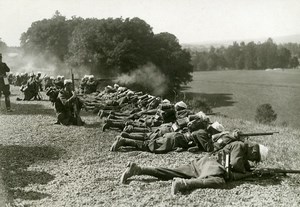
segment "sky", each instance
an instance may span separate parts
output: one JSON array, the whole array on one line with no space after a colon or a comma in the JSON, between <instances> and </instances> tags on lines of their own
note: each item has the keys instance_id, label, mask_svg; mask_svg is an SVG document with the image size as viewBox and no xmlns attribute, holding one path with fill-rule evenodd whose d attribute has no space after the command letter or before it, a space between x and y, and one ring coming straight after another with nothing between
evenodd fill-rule
<instances>
[{"instance_id":1,"label":"sky","mask_svg":"<svg viewBox=\"0 0 300 207\"><path fill-rule=\"evenodd\" d=\"M115 18L128 18L138 17L146 21L153 29L153 33L168 32L174 34L178 39L180 43L200 43L227 40L239 40L255 38L276 37L291 35L300 34L300 0L0 0L0 38L9 46L19 46L21 34L29 28L33 22L44 19L48 19L52 17L56 10L69 19L73 16L85 18L97 18L99 19L112 17Z\"/></svg>"}]
</instances>

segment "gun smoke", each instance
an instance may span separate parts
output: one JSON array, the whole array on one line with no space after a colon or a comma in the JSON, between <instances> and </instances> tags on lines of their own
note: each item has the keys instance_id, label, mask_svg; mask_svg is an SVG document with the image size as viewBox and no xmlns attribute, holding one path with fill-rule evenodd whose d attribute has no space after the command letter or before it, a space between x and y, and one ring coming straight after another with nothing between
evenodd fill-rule
<instances>
[{"instance_id":1,"label":"gun smoke","mask_svg":"<svg viewBox=\"0 0 300 207\"><path fill-rule=\"evenodd\" d=\"M44 75L53 76L62 75L67 78L71 78L71 67L67 63L60 60L53 55L47 54L47 56L41 54L37 55L32 55L24 54L20 50L13 53L8 53L6 59L5 57L5 61L9 66L12 73L35 73L40 72ZM87 67L82 66L79 68L73 69L72 73L73 72L76 78L81 78L86 74L90 74L91 70Z\"/></svg>"},{"instance_id":2,"label":"gun smoke","mask_svg":"<svg viewBox=\"0 0 300 207\"><path fill-rule=\"evenodd\" d=\"M122 74L121 76L117 77L116 82L120 84L121 85L139 85L144 88L148 91L157 96L162 95L166 92L167 88L167 79L163 73L152 63L147 63L146 65L142 66L131 72L127 74Z\"/></svg>"}]
</instances>

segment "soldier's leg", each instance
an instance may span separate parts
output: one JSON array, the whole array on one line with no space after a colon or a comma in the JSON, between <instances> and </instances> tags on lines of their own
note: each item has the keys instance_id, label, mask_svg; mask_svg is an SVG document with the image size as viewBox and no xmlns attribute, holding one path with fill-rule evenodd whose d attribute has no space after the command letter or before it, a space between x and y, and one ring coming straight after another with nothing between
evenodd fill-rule
<instances>
[{"instance_id":1,"label":"soldier's leg","mask_svg":"<svg viewBox=\"0 0 300 207\"><path fill-rule=\"evenodd\" d=\"M10 94L9 85L6 85L5 84L3 93L5 97L5 103L7 111L9 111L10 113L11 109Z\"/></svg>"},{"instance_id":2,"label":"soldier's leg","mask_svg":"<svg viewBox=\"0 0 300 207\"><path fill-rule=\"evenodd\" d=\"M130 125L128 125L124 127L123 131L129 133L149 133L150 131L150 129L145 127L138 127Z\"/></svg>"},{"instance_id":3,"label":"soldier's leg","mask_svg":"<svg viewBox=\"0 0 300 207\"><path fill-rule=\"evenodd\" d=\"M69 116L65 113L57 113L57 123L64 125L70 125L70 116Z\"/></svg>"},{"instance_id":4,"label":"soldier's leg","mask_svg":"<svg viewBox=\"0 0 300 207\"><path fill-rule=\"evenodd\" d=\"M142 133L133 133L121 132L121 136L124 138L128 138L130 139L143 141L146 140L146 138L145 140L146 134Z\"/></svg>"},{"instance_id":5,"label":"soldier's leg","mask_svg":"<svg viewBox=\"0 0 300 207\"><path fill-rule=\"evenodd\" d=\"M171 192L172 194L176 194L180 191L196 189L201 188L218 188L222 187L225 183L225 179L223 177L219 176L211 176L213 177L209 177L201 179L193 178L194 179L189 179L175 178L173 182L172 183Z\"/></svg>"},{"instance_id":6,"label":"soldier's leg","mask_svg":"<svg viewBox=\"0 0 300 207\"><path fill-rule=\"evenodd\" d=\"M173 169L164 168L158 167L159 168L151 167L141 167L134 163L129 163L126 170L125 171L122 175L121 177L121 181L122 183L126 183L127 179L135 175L147 175L155 177L161 180L170 180L176 177L178 178L182 178L186 179L195 178L198 176L192 167L192 165L183 165L177 168Z\"/></svg>"},{"instance_id":7,"label":"soldier's leg","mask_svg":"<svg viewBox=\"0 0 300 207\"><path fill-rule=\"evenodd\" d=\"M121 137L122 136L117 136L115 141L112 145L110 149L110 151L118 151L118 149L122 146L129 146L134 147L138 150L143 151L148 151L147 144L143 142L144 141L130 139Z\"/></svg>"},{"instance_id":8,"label":"soldier's leg","mask_svg":"<svg viewBox=\"0 0 300 207\"><path fill-rule=\"evenodd\" d=\"M102 130L105 131L107 129L113 128L117 128L121 130L123 130L125 126L125 123L122 121L117 121L109 119L107 119L105 124L103 125Z\"/></svg>"}]
</instances>

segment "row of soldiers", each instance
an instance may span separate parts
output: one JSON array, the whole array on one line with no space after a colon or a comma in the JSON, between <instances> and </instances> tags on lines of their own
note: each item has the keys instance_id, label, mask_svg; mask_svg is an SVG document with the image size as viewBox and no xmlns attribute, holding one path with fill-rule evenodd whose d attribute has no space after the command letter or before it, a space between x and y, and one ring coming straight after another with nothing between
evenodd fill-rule
<instances>
[{"instance_id":1,"label":"row of soldiers","mask_svg":"<svg viewBox=\"0 0 300 207\"><path fill-rule=\"evenodd\" d=\"M10 85L20 86L20 91L22 91L24 95L24 99L17 98L17 100L22 100L26 101L33 100L41 100L42 98L40 91L46 90L49 88L54 87L59 90L64 88L64 83L65 77L59 74L56 78L53 76L47 76L45 73L44 77L41 76L41 72L37 72L36 74L32 72L33 73L18 73L14 74L12 73L8 73L7 77ZM97 88L98 84L95 80L93 75L85 75L80 82L80 94L87 94L95 92Z\"/></svg>"},{"instance_id":2,"label":"row of soldiers","mask_svg":"<svg viewBox=\"0 0 300 207\"><path fill-rule=\"evenodd\" d=\"M162 180L173 179L171 190L173 194L186 190L209 187L214 188L220 187L228 181L236 180L259 175L260 171L253 169L253 164L266 160L269 150L266 146L256 143L245 141L246 134L238 130L230 131L225 130L224 126L218 122L211 122L210 117L201 111L196 113L189 109L186 103L182 101L172 104L169 100L135 91L129 89L116 84L113 86L107 86L103 91L84 97L80 97L85 106L96 111L101 119L105 118L103 127L103 131L114 129L121 131L116 137L111 146L110 151L125 151L128 149L132 149L154 153L166 153L172 151L180 152L185 151L193 153L201 153L200 157L191 162L172 169L161 167L157 167L141 166L135 163L128 163L127 167L121 177L121 183L127 183L132 176L141 175L150 175Z\"/></svg>"}]
</instances>

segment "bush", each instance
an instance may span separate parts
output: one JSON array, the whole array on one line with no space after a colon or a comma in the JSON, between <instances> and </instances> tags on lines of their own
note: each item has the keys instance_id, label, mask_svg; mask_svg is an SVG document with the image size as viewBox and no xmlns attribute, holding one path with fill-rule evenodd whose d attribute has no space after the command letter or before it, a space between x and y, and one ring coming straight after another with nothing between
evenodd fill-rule
<instances>
[{"instance_id":1,"label":"bush","mask_svg":"<svg viewBox=\"0 0 300 207\"><path fill-rule=\"evenodd\" d=\"M277 115L270 104L262 104L257 107L256 112L255 121L259 123L266 124L270 124L276 120L277 119Z\"/></svg>"}]
</instances>

